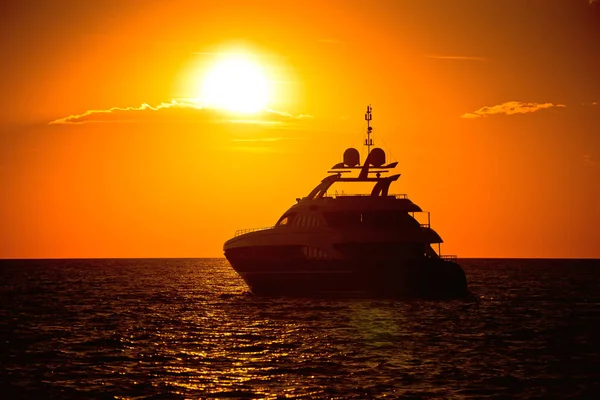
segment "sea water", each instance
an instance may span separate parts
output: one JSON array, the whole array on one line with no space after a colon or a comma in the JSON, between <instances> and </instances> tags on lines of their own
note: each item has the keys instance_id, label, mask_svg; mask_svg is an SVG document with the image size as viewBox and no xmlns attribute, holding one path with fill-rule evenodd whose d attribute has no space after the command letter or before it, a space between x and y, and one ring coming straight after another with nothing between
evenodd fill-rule
<instances>
[{"instance_id":1,"label":"sea water","mask_svg":"<svg viewBox=\"0 0 600 400\"><path fill-rule=\"evenodd\" d=\"M370 299L340 299L262 298L249 294L246 286L224 259L106 259L98 260L0 260L0 396L5 399L20 398L184 399L191 398L322 398L333 399L408 398L498 399L503 398L597 398L600 394L600 260L492 259L462 259L471 294L468 298L446 301Z\"/></svg>"}]
</instances>

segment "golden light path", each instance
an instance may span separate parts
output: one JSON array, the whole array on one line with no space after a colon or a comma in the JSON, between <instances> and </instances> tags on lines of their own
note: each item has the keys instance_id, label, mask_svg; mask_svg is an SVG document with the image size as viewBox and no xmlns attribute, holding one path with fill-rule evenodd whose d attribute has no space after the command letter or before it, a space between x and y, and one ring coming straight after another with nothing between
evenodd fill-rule
<instances>
[{"instance_id":1,"label":"golden light path","mask_svg":"<svg viewBox=\"0 0 600 400\"><path fill-rule=\"evenodd\" d=\"M271 90L271 84L262 65L251 55L251 54L241 53L226 53L216 60L204 75L198 90L197 98L206 106L241 113L254 113L266 109L270 100Z\"/></svg>"}]
</instances>

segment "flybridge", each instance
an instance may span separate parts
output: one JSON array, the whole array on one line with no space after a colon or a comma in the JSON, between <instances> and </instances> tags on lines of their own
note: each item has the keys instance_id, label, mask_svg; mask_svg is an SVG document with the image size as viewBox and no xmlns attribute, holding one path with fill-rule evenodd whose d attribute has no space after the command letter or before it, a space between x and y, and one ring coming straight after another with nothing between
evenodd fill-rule
<instances>
[{"instance_id":1,"label":"flybridge","mask_svg":"<svg viewBox=\"0 0 600 400\"><path fill-rule=\"evenodd\" d=\"M375 182L374 186L370 194L373 197L387 197L390 185L400 177L400 174L388 176L381 176L397 166L397 162L386 164L386 153L380 148L370 148L374 145L371 136L373 129L370 125L372 118L372 107L369 105L365 114L365 119L367 122L366 138L364 144L367 148L368 152L367 158L362 166L360 162L360 155L358 150L354 148L350 148L346 149L343 155L343 162L334 165L328 173L332 174L323 179L320 184L311 191L308 196L301 200L311 200L325 197L328 189L336 182ZM352 172L352 170L359 170L358 176L353 177L343 176L343 174Z\"/></svg>"}]
</instances>

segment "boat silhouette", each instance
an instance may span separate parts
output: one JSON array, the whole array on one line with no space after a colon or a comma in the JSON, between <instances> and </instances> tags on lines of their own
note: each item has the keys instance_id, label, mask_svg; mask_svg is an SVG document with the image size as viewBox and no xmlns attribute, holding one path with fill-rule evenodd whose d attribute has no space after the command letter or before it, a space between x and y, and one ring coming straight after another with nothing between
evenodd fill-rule
<instances>
[{"instance_id":1,"label":"boat silhouette","mask_svg":"<svg viewBox=\"0 0 600 400\"><path fill-rule=\"evenodd\" d=\"M390 185L399 179L400 174L387 175L397 166L398 162L386 163L386 154L381 148L373 148L371 120L372 108L368 105L365 117L367 124L366 136L367 158L361 166L359 150L350 147L343 153L343 161L333 166L326 177L305 197L296 199L296 203L283 213L274 226L240 230L224 244L224 254L234 269L243 279L254 294L276 296L324 296L329 295L422 298L452 298L468 294L465 273L457 262L457 256L440 255L442 239L431 227L429 215L404 194L389 194ZM337 183L372 183L371 192L359 194L331 193L330 188ZM427 215L427 223L422 223L416 218L417 214ZM437 244L438 252L431 246Z\"/></svg>"}]
</instances>

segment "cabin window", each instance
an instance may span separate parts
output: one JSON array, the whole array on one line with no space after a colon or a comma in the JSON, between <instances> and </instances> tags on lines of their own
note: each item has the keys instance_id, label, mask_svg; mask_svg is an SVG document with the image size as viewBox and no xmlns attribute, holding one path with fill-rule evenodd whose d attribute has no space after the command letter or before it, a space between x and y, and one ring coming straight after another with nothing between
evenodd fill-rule
<instances>
[{"instance_id":1,"label":"cabin window","mask_svg":"<svg viewBox=\"0 0 600 400\"><path fill-rule=\"evenodd\" d=\"M342 212L325 212L324 215L328 225L334 227L342 227L346 228L353 227L368 227L381 229L414 226L419 226L419 223L405 212L395 211L344 211Z\"/></svg>"},{"instance_id":2,"label":"cabin window","mask_svg":"<svg viewBox=\"0 0 600 400\"><path fill-rule=\"evenodd\" d=\"M301 248L306 259L326 259L330 258L328 254L323 250L316 248L308 246Z\"/></svg>"},{"instance_id":3,"label":"cabin window","mask_svg":"<svg viewBox=\"0 0 600 400\"><path fill-rule=\"evenodd\" d=\"M303 215L299 215L294 221L294 225L298 227L303 227L304 223L304 219L305 219Z\"/></svg>"},{"instance_id":4,"label":"cabin window","mask_svg":"<svg viewBox=\"0 0 600 400\"><path fill-rule=\"evenodd\" d=\"M346 227L361 226L361 212L325 212L324 215L328 225L334 227Z\"/></svg>"},{"instance_id":5,"label":"cabin window","mask_svg":"<svg viewBox=\"0 0 600 400\"><path fill-rule=\"evenodd\" d=\"M310 228L317 227L321 224L320 223L319 219L315 216L310 214L306 215L298 215L294 220L294 225L301 228Z\"/></svg>"},{"instance_id":6,"label":"cabin window","mask_svg":"<svg viewBox=\"0 0 600 400\"><path fill-rule=\"evenodd\" d=\"M320 226L321 224L320 219L316 216L314 216L313 219L313 226L316 227Z\"/></svg>"},{"instance_id":7,"label":"cabin window","mask_svg":"<svg viewBox=\"0 0 600 400\"><path fill-rule=\"evenodd\" d=\"M276 224L276 226L290 226L293 221L296 214L297 213L292 213L282 216L280 219Z\"/></svg>"},{"instance_id":8,"label":"cabin window","mask_svg":"<svg viewBox=\"0 0 600 400\"><path fill-rule=\"evenodd\" d=\"M414 259L421 259L425 256L426 248L424 243L375 242L363 243L336 243L333 247L348 257L360 259L403 259L407 260Z\"/></svg>"}]
</instances>

